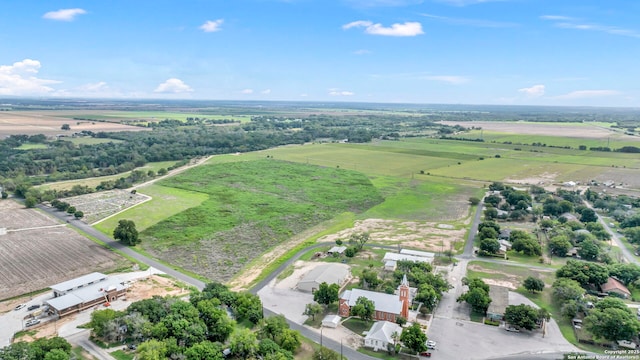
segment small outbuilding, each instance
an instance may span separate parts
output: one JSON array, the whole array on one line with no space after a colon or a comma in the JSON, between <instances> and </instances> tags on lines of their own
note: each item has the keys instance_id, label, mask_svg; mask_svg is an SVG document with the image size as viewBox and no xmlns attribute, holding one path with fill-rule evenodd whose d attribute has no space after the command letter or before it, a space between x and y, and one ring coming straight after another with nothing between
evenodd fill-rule
<instances>
[{"instance_id":1,"label":"small outbuilding","mask_svg":"<svg viewBox=\"0 0 640 360\"><path fill-rule=\"evenodd\" d=\"M500 321L503 319L506 309L509 304L509 289L506 287L493 285L489 285L490 288L489 295L492 300L487 310L487 318L493 321Z\"/></svg>"},{"instance_id":2,"label":"small outbuilding","mask_svg":"<svg viewBox=\"0 0 640 360\"><path fill-rule=\"evenodd\" d=\"M394 260L386 260L384 266L384 270L389 271L395 271L397 267L397 262Z\"/></svg>"},{"instance_id":3,"label":"small outbuilding","mask_svg":"<svg viewBox=\"0 0 640 360\"><path fill-rule=\"evenodd\" d=\"M350 272L349 266L344 264L323 264L316 267L310 271L298 282L297 286L298 290L305 292L313 292L318 289L320 285L324 282L330 285L335 284L341 286L347 278Z\"/></svg>"},{"instance_id":4,"label":"small outbuilding","mask_svg":"<svg viewBox=\"0 0 640 360\"><path fill-rule=\"evenodd\" d=\"M337 254L343 254L347 248L346 246L335 246L333 247L327 251L327 253L332 255Z\"/></svg>"},{"instance_id":5,"label":"small outbuilding","mask_svg":"<svg viewBox=\"0 0 640 360\"><path fill-rule=\"evenodd\" d=\"M327 315L322 321L322 326L325 327L331 328L335 328L340 324L341 318L340 316L336 315Z\"/></svg>"},{"instance_id":6,"label":"small outbuilding","mask_svg":"<svg viewBox=\"0 0 640 360\"><path fill-rule=\"evenodd\" d=\"M602 292L609 294L615 294L626 299L631 296L631 293L625 285L621 282L613 277L609 277L606 283L601 285Z\"/></svg>"}]
</instances>

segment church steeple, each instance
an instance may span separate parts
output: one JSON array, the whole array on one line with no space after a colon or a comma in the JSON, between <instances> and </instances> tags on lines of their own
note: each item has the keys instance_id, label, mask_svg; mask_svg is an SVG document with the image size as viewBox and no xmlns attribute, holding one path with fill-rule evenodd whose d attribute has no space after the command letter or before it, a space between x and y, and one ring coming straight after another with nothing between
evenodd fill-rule
<instances>
[{"instance_id":1,"label":"church steeple","mask_svg":"<svg viewBox=\"0 0 640 360\"><path fill-rule=\"evenodd\" d=\"M402 310L400 315L406 319L408 319L408 309L410 300L409 296L410 290L409 283L405 273L398 289L399 291L399 299L402 303Z\"/></svg>"}]
</instances>

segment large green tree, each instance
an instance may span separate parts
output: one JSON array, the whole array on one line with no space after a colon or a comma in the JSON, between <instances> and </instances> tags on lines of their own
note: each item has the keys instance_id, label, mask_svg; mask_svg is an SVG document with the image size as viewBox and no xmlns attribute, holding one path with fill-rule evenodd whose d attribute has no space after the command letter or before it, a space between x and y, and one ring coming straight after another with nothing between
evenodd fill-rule
<instances>
[{"instance_id":1,"label":"large green tree","mask_svg":"<svg viewBox=\"0 0 640 360\"><path fill-rule=\"evenodd\" d=\"M427 349L426 345L427 337L418 323L413 323L412 326L404 328L400 337L400 340L404 345L406 347L417 353L424 351Z\"/></svg>"},{"instance_id":2,"label":"large green tree","mask_svg":"<svg viewBox=\"0 0 640 360\"><path fill-rule=\"evenodd\" d=\"M113 235L114 239L118 240L124 244L130 246L134 246L140 242L139 235L135 223L131 220L127 220L123 219L119 221L117 226L114 230Z\"/></svg>"},{"instance_id":3,"label":"large green tree","mask_svg":"<svg viewBox=\"0 0 640 360\"><path fill-rule=\"evenodd\" d=\"M528 291L533 292L543 291L545 285L544 281L538 278L532 277L534 276L529 276L524 280L523 285Z\"/></svg>"},{"instance_id":4,"label":"large green tree","mask_svg":"<svg viewBox=\"0 0 640 360\"><path fill-rule=\"evenodd\" d=\"M532 330L536 327L536 323L539 315L538 310L528 305L522 304L518 305L510 305L505 309L504 318L506 322L519 328L523 328L528 330Z\"/></svg>"},{"instance_id":5,"label":"large green tree","mask_svg":"<svg viewBox=\"0 0 640 360\"><path fill-rule=\"evenodd\" d=\"M559 278L552 284L553 292L553 298L560 303L563 303L567 301L572 300L577 301L585 294L585 290L578 281L572 279L566 278Z\"/></svg>"},{"instance_id":6,"label":"large green tree","mask_svg":"<svg viewBox=\"0 0 640 360\"><path fill-rule=\"evenodd\" d=\"M339 285L335 284L328 285L325 281L319 285L319 287L314 293L314 301L318 302L319 304L328 305L332 303L337 302L339 298Z\"/></svg>"},{"instance_id":7,"label":"large green tree","mask_svg":"<svg viewBox=\"0 0 640 360\"><path fill-rule=\"evenodd\" d=\"M371 320L374 314L375 310L375 304L370 300L362 296L357 298L356 303L350 310L350 315L357 316L364 320Z\"/></svg>"},{"instance_id":8,"label":"large green tree","mask_svg":"<svg viewBox=\"0 0 640 360\"><path fill-rule=\"evenodd\" d=\"M572 279L577 281L583 286L591 284L597 286L606 282L609 276L609 270L604 266L596 263L576 260L568 260L566 264L556 271L556 276L560 278L561 277Z\"/></svg>"},{"instance_id":9,"label":"large green tree","mask_svg":"<svg viewBox=\"0 0 640 360\"><path fill-rule=\"evenodd\" d=\"M623 340L628 340L634 338L640 330L640 324L637 319L635 314L631 313L628 309L621 309L617 307L610 307L608 308L596 308L591 310L584 320L584 325L587 330L596 337L612 341Z\"/></svg>"}]
</instances>

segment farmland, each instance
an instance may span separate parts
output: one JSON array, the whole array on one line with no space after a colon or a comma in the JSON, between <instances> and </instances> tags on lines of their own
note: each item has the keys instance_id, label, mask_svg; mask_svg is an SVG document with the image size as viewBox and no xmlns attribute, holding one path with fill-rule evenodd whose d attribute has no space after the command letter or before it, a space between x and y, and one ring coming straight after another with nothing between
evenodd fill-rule
<instances>
[{"instance_id":1,"label":"farmland","mask_svg":"<svg viewBox=\"0 0 640 360\"><path fill-rule=\"evenodd\" d=\"M53 137L59 135L70 135L74 132L89 131L95 132L132 131L143 131L148 129L111 122L74 121L73 119L65 118L65 116L73 117L73 114L50 111L25 112L11 111L4 111L0 113L0 139L1 139L13 134L24 134L28 135L43 134L49 137ZM65 124L70 125L71 130L64 131L60 128Z\"/></svg>"},{"instance_id":2,"label":"farmland","mask_svg":"<svg viewBox=\"0 0 640 360\"><path fill-rule=\"evenodd\" d=\"M0 236L0 300L45 288L53 284L94 271L108 272L129 265L127 261L110 251L51 219L35 209L25 209L19 204L9 200L0 200L0 228L6 228L6 234Z\"/></svg>"}]
</instances>

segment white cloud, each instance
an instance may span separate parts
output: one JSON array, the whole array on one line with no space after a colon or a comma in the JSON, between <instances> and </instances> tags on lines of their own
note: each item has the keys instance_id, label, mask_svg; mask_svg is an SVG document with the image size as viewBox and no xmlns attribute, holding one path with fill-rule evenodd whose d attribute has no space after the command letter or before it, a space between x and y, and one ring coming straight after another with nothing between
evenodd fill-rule
<instances>
[{"instance_id":1,"label":"white cloud","mask_svg":"<svg viewBox=\"0 0 640 360\"><path fill-rule=\"evenodd\" d=\"M193 92L193 89L181 80L176 78L170 78L163 83L158 86L154 91L156 93L180 93Z\"/></svg>"},{"instance_id":2,"label":"white cloud","mask_svg":"<svg viewBox=\"0 0 640 360\"><path fill-rule=\"evenodd\" d=\"M99 82L97 83L92 83L86 84L80 87L81 92L82 91L93 92L102 92L108 90L109 87L108 87L106 82Z\"/></svg>"},{"instance_id":3,"label":"white cloud","mask_svg":"<svg viewBox=\"0 0 640 360\"><path fill-rule=\"evenodd\" d=\"M41 65L39 61L30 59L25 59L22 61L13 63L12 65L0 65L0 95L40 95L52 93L55 90L47 85L59 83L59 81L42 79L36 77Z\"/></svg>"},{"instance_id":4,"label":"white cloud","mask_svg":"<svg viewBox=\"0 0 640 360\"><path fill-rule=\"evenodd\" d=\"M223 24L224 20L222 19L218 19L214 21L207 21L202 25L199 28L205 32L216 32L221 30L221 25Z\"/></svg>"},{"instance_id":5,"label":"white cloud","mask_svg":"<svg viewBox=\"0 0 640 360\"><path fill-rule=\"evenodd\" d=\"M365 55L373 53L369 50L364 49L360 49L355 51L354 50L353 54L358 55Z\"/></svg>"},{"instance_id":6,"label":"white cloud","mask_svg":"<svg viewBox=\"0 0 640 360\"><path fill-rule=\"evenodd\" d=\"M542 18L540 19L547 20L566 21L574 20L573 18L565 16L559 15L544 15L539 17Z\"/></svg>"},{"instance_id":7,"label":"white cloud","mask_svg":"<svg viewBox=\"0 0 640 360\"><path fill-rule=\"evenodd\" d=\"M505 22L501 22L489 20L478 19L456 18L435 15L431 14L424 13L420 14L428 18L441 21L447 23L455 25L459 25L477 27L496 28L500 28L515 27L519 25L517 23Z\"/></svg>"},{"instance_id":8,"label":"white cloud","mask_svg":"<svg viewBox=\"0 0 640 360\"><path fill-rule=\"evenodd\" d=\"M540 17L543 20L555 21L554 26L561 28L578 30L602 32L614 35L625 36L629 37L640 38L640 32L637 30L621 28L620 27L604 25L592 23L585 23L574 18L570 17L554 15L545 15Z\"/></svg>"},{"instance_id":9,"label":"white cloud","mask_svg":"<svg viewBox=\"0 0 640 360\"><path fill-rule=\"evenodd\" d=\"M406 6L420 4L424 1L420 0L344 0L350 5L356 7L393 7Z\"/></svg>"},{"instance_id":10,"label":"white cloud","mask_svg":"<svg viewBox=\"0 0 640 360\"><path fill-rule=\"evenodd\" d=\"M540 84L538 85L534 85L531 87L518 89L518 92L524 93L527 97L531 97L531 98L544 96L545 92L545 85Z\"/></svg>"},{"instance_id":11,"label":"white cloud","mask_svg":"<svg viewBox=\"0 0 640 360\"><path fill-rule=\"evenodd\" d=\"M309 95L305 93L303 93L299 95L301 96L299 97L308 97Z\"/></svg>"},{"instance_id":12,"label":"white cloud","mask_svg":"<svg viewBox=\"0 0 640 360\"><path fill-rule=\"evenodd\" d=\"M374 24L372 21L359 20L344 25L341 27L345 30L356 27L365 27L365 33L373 35L392 36L404 37L409 36L416 36L424 33L422 29L422 25L418 22L409 22L392 24L391 27L385 27L379 23Z\"/></svg>"},{"instance_id":13,"label":"white cloud","mask_svg":"<svg viewBox=\"0 0 640 360\"><path fill-rule=\"evenodd\" d=\"M244 89L240 92L243 94L253 94L254 90L252 89Z\"/></svg>"},{"instance_id":14,"label":"white cloud","mask_svg":"<svg viewBox=\"0 0 640 360\"><path fill-rule=\"evenodd\" d=\"M505 1L509 1L507 0L437 0L440 2L455 6L461 6L459 7L470 5L486 3L492 2Z\"/></svg>"},{"instance_id":15,"label":"white cloud","mask_svg":"<svg viewBox=\"0 0 640 360\"><path fill-rule=\"evenodd\" d=\"M271 93L271 89L266 89L262 91L261 90L261 94L267 95Z\"/></svg>"},{"instance_id":16,"label":"white cloud","mask_svg":"<svg viewBox=\"0 0 640 360\"><path fill-rule=\"evenodd\" d=\"M470 80L466 77L461 76L443 75L432 75L428 76L425 76L424 79L428 80L439 81L455 85L462 84L467 82Z\"/></svg>"},{"instance_id":17,"label":"white cloud","mask_svg":"<svg viewBox=\"0 0 640 360\"><path fill-rule=\"evenodd\" d=\"M353 92L349 91L340 91L339 89L335 89L330 89L329 90L328 94L331 96L353 96L354 94Z\"/></svg>"},{"instance_id":18,"label":"white cloud","mask_svg":"<svg viewBox=\"0 0 640 360\"><path fill-rule=\"evenodd\" d=\"M75 8L71 9L62 9L55 11L48 12L43 15L43 18L52 20L61 21L71 21L75 20L76 16L86 14L86 10L79 8Z\"/></svg>"},{"instance_id":19,"label":"white cloud","mask_svg":"<svg viewBox=\"0 0 640 360\"><path fill-rule=\"evenodd\" d=\"M561 99L578 99L593 98L611 96L622 94L618 91L614 90L579 90L575 91L562 95L555 97Z\"/></svg>"}]
</instances>

